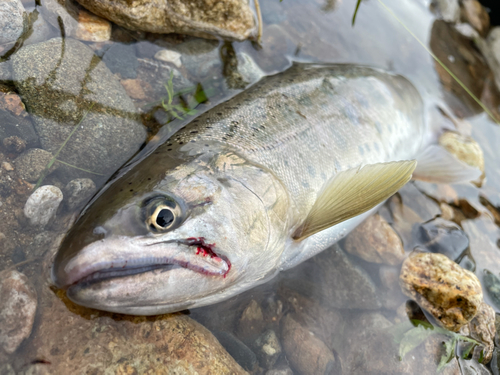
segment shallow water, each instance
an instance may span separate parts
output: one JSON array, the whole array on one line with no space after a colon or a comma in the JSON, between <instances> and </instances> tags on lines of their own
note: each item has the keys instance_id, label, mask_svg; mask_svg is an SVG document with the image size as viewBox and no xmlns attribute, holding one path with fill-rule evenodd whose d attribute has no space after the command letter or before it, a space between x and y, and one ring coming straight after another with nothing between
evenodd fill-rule
<instances>
[{"instance_id":1,"label":"shallow water","mask_svg":"<svg viewBox=\"0 0 500 375\"><path fill-rule=\"evenodd\" d=\"M410 184L388 201L380 211L402 238L407 252L418 246L428 246L419 234L421 225L443 215L439 204L446 201L455 211L455 219L470 241L457 254L456 261L464 267L473 270L482 282L486 302L500 313L500 303L488 289L495 277L500 275L499 241L500 237L500 178L498 145L500 140L500 128L479 109L462 90L441 83L432 57L377 0L365 1L360 6L355 25L350 24L356 1L334 1L277 0L261 2L264 25L261 47L252 42L232 43L205 41L190 37L146 35L114 27L113 42L86 43L116 75L108 79L139 79L148 85L145 95L134 99L135 115L132 107L109 101L108 97L88 94L84 83L74 92L52 90L58 84L51 85L39 102L52 104L43 112L32 99L25 118L34 121L40 118L65 126L79 124L87 133L75 133L57 159L74 166L61 165L41 182L62 187L77 176L91 178L99 189L118 167L118 160L108 167L95 162L88 165L71 156L80 144L100 136L101 123L113 118L142 122L147 128L147 138L155 141L154 134L163 127L161 134L173 132L185 123L158 109L158 102L167 97L165 87L173 65L156 61L153 56L161 47L174 48L187 57L173 81L174 92L201 83L209 102L195 107L199 112L225 100L258 80L260 76L285 70L293 61L327 63L353 63L374 66L404 75L415 84L429 106L445 102L458 117L468 116L469 125L463 125L484 149L487 180L481 189L471 185L441 186L419 182ZM397 360L397 345L393 344L389 328L408 320L404 307L407 300L397 285L398 267L368 263L353 256L339 256L334 249L280 275L271 282L217 305L184 312L208 328L241 364L252 363L252 354L241 350L235 336L251 347L256 337L267 329L277 332L282 344L300 336L281 337L279 322L286 312L295 312L304 327L313 332L335 356L335 363L328 367L331 373L340 373L340 361L345 373L427 373L439 359L442 349L439 341L419 348L400 365ZM95 345L114 353L100 356L89 349L96 362L120 372L115 363L125 363L133 369L135 357L125 350L120 355L113 334L107 342L98 333L116 329L126 318L59 303L60 293L50 289L47 270L59 240L74 219L75 211L62 204L54 221L44 228L32 227L23 216L22 209L35 183L9 182L11 189L2 191L0 213L0 270L16 269L28 276L38 293L38 307L32 334L13 355L0 358L21 373L33 366L50 371L52 361L85 361L77 353ZM461 62L464 46L439 51L439 40L449 27L432 14L427 1L390 1L384 2L411 31L439 57ZM323 268L330 263L344 262L353 268L351 275L364 283L339 303L339 289L348 290L350 279L342 286ZM13 48L9 60L0 63L0 83L13 90L20 85L6 67L22 52ZM57 57L44 85L74 72L58 70ZM121 164L137 150L142 143L140 136L122 156ZM79 338L82 330L91 331L79 347L78 341L67 342L67 332ZM454 72L466 82L479 80L470 70ZM283 353L272 368L288 367L290 362ZM348 302L363 297L360 292L376 299L362 305ZM65 129L51 150L54 154L69 134ZM3 160L12 164L17 154L2 149ZM152 320L134 320L139 330L147 330ZM296 343L289 343L288 352L305 351L298 339ZM471 57L468 62L479 70L484 69L484 63ZM450 242L445 232L443 243L431 250L441 252ZM126 340L141 342L144 337L129 333ZM99 61L89 58L87 69L91 72ZM15 170L1 172L13 179L17 178ZM262 361L252 373L265 373ZM46 39L59 35L57 28L52 28ZM36 4L25 2L26 9L31 10ZM182 98L190 101L192 90ZM383 332L376 331L377 326L388 328ZM64 352L63 345L75 345ZM98 89L107 91L103 83ZM31 69L44 69L35 65Z\"/></svg>"}]
</instances>

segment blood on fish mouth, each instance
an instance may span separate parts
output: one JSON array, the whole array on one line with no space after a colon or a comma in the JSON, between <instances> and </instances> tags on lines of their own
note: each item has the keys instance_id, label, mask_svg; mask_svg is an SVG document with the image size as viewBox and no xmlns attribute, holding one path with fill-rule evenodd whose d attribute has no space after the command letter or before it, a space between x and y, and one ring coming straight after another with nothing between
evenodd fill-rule
<instances>
[{"instance_id":1,"label":"blood on fish mouth","mask_svg":"<svg viewBox=\"0 0 500 375\"><path fill-rule=\"evenodd\" d=\"M225 279L231 268L231 264L228 258L218 254L214 251L215 247L215 243L211 244L206 242L204 237L193 237L182 240L177 240L169 241L169 243L175 243L180 246L196 247L196 251L192 252L181 250L179 254L174 254L163 258L143 259L128 259L118 262L114 262L110 264L87 268L87 271L82 270L81 276L68 286L83 283L90 283L102 281L108 279L130 276L156 270L163 270L160 272L166 272L176 268L185 268L203 274L210 276L221 276ZM199 261L195 258L201 259L206 258L207 261ZM152 243L145 246L153 246L159 243Z\"/></svg>"}]
</instances>

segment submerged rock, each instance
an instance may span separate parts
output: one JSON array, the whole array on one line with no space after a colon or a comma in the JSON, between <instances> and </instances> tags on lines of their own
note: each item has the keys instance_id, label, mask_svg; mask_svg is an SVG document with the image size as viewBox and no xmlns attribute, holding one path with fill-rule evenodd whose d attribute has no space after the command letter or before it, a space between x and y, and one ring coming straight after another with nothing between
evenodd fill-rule
<instances>
[{"instance_id":1,"label":"submerged rock","mask_svg":"<svg viewBox=\"0 0 500 375\"><path fill-rule=\"evenodd\" d=\"M477 340L483 344L482 346L476 346L474 349L473 356L477 361L482 357L481 364L488 364L492 358L494 347L494 341L496 332L495 325L495 312L491 306L483 302L480 306L479 310L475 317L471 321L468 326L471 337Z\"/></svg>"},{"instance_id":2,"label":"submerged rock","mask_svg":"<svg viewBox=\"0 0 500 375\"><path fill-rule=\"evenodd\" d=\"M260 306L256 301L252 299L246 308L244 309L237 326L237 333L240 338L244 341L249 344L251 343L261 334L264 327L264 322L262 310Z\"/></svg>"},{"instance_id":3,"label":"submerged rock","mask_svg":"<svg viewBox=\"0 0 500 375\"><path fill-rule=\"evenodd\" d=\"M55 215L60 203L63 199L63 195L61 191L58 187L50 185L44 185L33 192L28 199L24 207L24 214L30 221L32 225L39 225L44 226L48 224L49 222Z\"/></svg>"},{"instance_id":4,"label":"submerged rock","mask_svg":"<svg viewBox=\"0 0 500 375\"><path fill-rule=\"evenodd\" d=\"M20 0L2 0L0 3L0 45L16 41L21 35L23 31L23 17L25 10Z\"/></svg>"},{"instance_id":5,"label":"submerged rock","mask_svg":"<svg viewBox=\"0 0 500 375\"><path fill-rule=\"evenodd\" d=\"M64 194L66 199L66 203L69 209L73 210L77 208L88 200L96 190L96 186L94 182L90 179L86 178L76 179L71 181L65 186L64 190Z\"/></svg>"},{"instance_id":6,"label":"submerged rock","mask_svg":"<svg viewBox=\"0 0 500 375\"><path fill-rule=\"evenodd\" d=\"M432 314L441 325L447 329L456 332L464 325L471 321L478 312L482 302L482 291L480 282L473 273L462 268L443 254L421 253L412 253L403 264L400 276L400 285L404 294L412 298L423 308Z\"/></svg>"},{"instance_id":7,"label":"submerged rock","mask_svg":"<svg viewBox=\"0 0 500 375\"><path fill-rule=\"evenodd\" d=\"M368 262L375 263L383 263L391 265L397 265L403 262L404 258L404 249L401 240L389 224L379 215L375 214L367 219L350 234L347 237L345 243L345 250L349 253L357 256Z\"/></svg>"},{"instance_id":8,"label":"submerged rock","mask_svg":"<svg viewBox=\"0 0 500 375\"><path fill-rule=\"evenodd\" d=\"M463 21L467 22L477 30L483 37L487 34L490 24L489 16L487 12L483 7L479 1L475 0L462 0L461 3L462 8L461 11L461 17Z\"/></svg>"},{"instance_id":9,"label":"submerged rock","mask_svg":"<svg viewBox=\"0 0 500 375\"><path fill-rule=\"evenodd\" d=\"M73 0L42 0L41 12L45 19L54 27L59 30L62 26L66 35L83 41L102 42L110 40L112 27L110 22L89 12ZM59 24L59 18L62 22L62 25Z\"/></svg>"},{"instance_id":10,"label":"submerged rock","mask_svg":"<svg viewBox=\"0 0 500 375\"><path fill-rule=\"evenodd\" d=\"M14 353L18 347L31 333L37 307L37 294L26 276L16 271L5 271L0 274L0 347L8 354Z\"/></svg>"},{"instance_id":11,"label":"submerged rock","mask_svg":"<svg viewBox=\"0 0 500 375\"><path fill-rule=\"evenodd\" d=\"M222 331L220 332L214 332L215 337L217 338L219 342L227 351L238 364L248 371L252 371L256 368L257 364L257 359L255 353L247 346L235 336L229 332Z\"/></svg>"},{"instance_id":12,"label":"submerged rock","mask_svg":"<svg viewBox=\"0 0 500 375\"><path fill-rule=\"evenodd\" d=\"M132 4L126 0L111 1L107 0L78 0L82 5L94 13L104 18L108 19L121 26L133 30L146 31L154 33L178 33L211 38L218 37L226 39L242 41L256 34L256 27L252 11L247 0L222 0L215 3L209 0L204 0L193 2L182 0L157 0L153 2L146 0L138 0Z\"/></svg>"},{"instance_id":13,"label":"submerged rock","mask_svg":"<svg viewBox=\"0 0 500 375\"><path fill-rule=\"evenodd\" d=\"M273 330L268 330L261 335L255 342L254 347L256 348L257 356L261 365L266 368L272 368L278 359L281 354L282 350L281 345L278 338L276 334Z\"/></svg>"},{"instance_id":14,"label":"submerged rock","mask_svg":"<svg viewBox=\"0 0 500 375\"><path fill-rule=\"evenodd\" d=\"M456 223L439 218L433 220L418 226L418 241L427 249L432 252L443 254L455 261L460 258L469 245L469 240L466 234Z\"/></svg>"},{"instance_id":15,"label":"submerged rock","mask_svg":"<svg viewBox=\"0 0 500 375\"><path fill-rule=\"evenodd\" d=\"M53 155L49 152L42 149L33 148L26 151L14 160L14 162L18 176L23 179L30 182L36 182L41 176L46 167L52 159ZM50 168L49 173L51 173L58 168L58 163L54 163Z\"/></svg>"},{"instance_id":16,"label":"submerged rock","mask_svg":"<svg viewBox=\"0 0 500 375\"><path fill-rule=\"evenodd\" d=\"M11 136L3 139L3 144L7 151L14 154L18 154L23 152L26 148L26 141L16 136Z\"/></svg>"},{"instance_id":17,"label":"submerged rock","mask_svg":"<svg viewBox=\"0 0 500 375\"><path fill-rule=\"evenodd\" d=\"M48 41L22 48L13 57L13 68L17 86L22 95L29 112L33 115L36 129L40 137L43 148L55 154L67 139L67 142L59 154L57 159L77 167L102 175L103 180L112 173L134 154L145 139L145 131L138 119L134 105L117 79L91 49L82 43L72 39L54 38ZM74 178L97 176L78 169L63 165L64 176L68 181Z\"/></svg>"},{"instance_id":18,"label":"submerged rock","mask_svg":"<svg viewBox=\"0 0 500 375\"><path fill-rule=\"evenodd\" d=\"M283 346L288 360L292 365L300 374L307 375L338 373L342 372L340 362L326 345L310 331L300 325L291 315L286 315L281 321L281 334L283 342Z\"/></svg>"}]
</instances>

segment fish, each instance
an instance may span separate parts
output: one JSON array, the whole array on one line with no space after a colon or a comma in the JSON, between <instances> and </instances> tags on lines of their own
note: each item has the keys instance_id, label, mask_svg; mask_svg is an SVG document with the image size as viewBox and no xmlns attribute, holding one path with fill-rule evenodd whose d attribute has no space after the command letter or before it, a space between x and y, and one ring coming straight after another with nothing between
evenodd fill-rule
<instances>
[{"instance_id":1,"label":"fish","mask_svg":"<svg viewBox=\"0 0 500 375\"><path fill-rule=\"evenodd\" d=\"M53 262L52 279L56 287L65 289L68 297L77 304L106 311L137 315L152 315L173 312L217 303L265 282L333 245L379 208L381 204L412 178L443 182L467 181L477 179L481 172L462 161L439 144L439 136L454 129L449 122L433 115L412 83L402 76L366 66L295 64L286 71L263 79L243 92L190 120L179 130L149 150L146 156L130 165L95 196L82 212L63 240Z\"/></svg>"}]
</instances>

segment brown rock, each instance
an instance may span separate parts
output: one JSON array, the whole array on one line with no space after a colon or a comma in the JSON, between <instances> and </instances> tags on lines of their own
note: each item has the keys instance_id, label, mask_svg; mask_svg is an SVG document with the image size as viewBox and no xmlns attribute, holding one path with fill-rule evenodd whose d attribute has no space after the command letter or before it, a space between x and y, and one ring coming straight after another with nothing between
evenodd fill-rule
<instances>
[{"instance_id":1,"label":"brown rock","mask_svg":"<svg viewBox=\"0 0 500 375\"><path fill-rule=\"evenodd\" d=\"M3 144L7 150L9 152L16 153L21 153L25 150L26 146L26 141L16 136L12 136L8 137L3 140Z\"/></svg>"},{"instance_id":2,"label":"brown rock","mask_svg":"<svg viewBox=\"0 0 500 375\"><path fill-rule=\"evenodd\" d=\"M261 307L255 300L251 300L250 302L243 312L237 326L237 334L240 339L246 343L251 344L262 332L265 324Z\"/></svg>"},{"instance_id":3,"label":"brown rock","mask_svg":"<svg viewBox=\"0 0 500 375\"><path fill-rule=\"evenodd\" d=\"M485 167L483 151L477 142L470 137L451 132L445 132L439 139L439 144L459 160L470 166L477 168L482 172L482 174L476 183L480 186L485 177L484 170Z\"/></svg>"},{"instance_id":4,"label":"brown rock","mask_svg":"<svg viewBox=\"0 0 500 375\"><path fill-rule=\"evenodd\" d=\"M482 302L482 291L480 282L473 273L462 268L444 255L432 253L418 253L414 252L403 263L400 276L400 285L403 293L416 301L423 308L432 314L443 327L456 332L464 325L471 321L477 313Z\"/></svg>"},{"instance_id":5,"label":"brown rock","mask_svg":"<svg viewBox=\"0 0 500 375\"><path fill-rule=\"evenodd\" d=\"M58 29L60 28L58 19L60 18L63 22L66 35L78 39L85 41L100 42L108 41L111 36L112 27L110 22L89 12L73 0L43 0L41 10L44 17L52 26Z\"/></svg>"},{"instance_id":6,"label":"brown rock","mask_svg":"<svg viewBox=\"0 0 500 375\"><path fill-rule=\"evenodd\" d=\"M462 7L461 12L461 17L463 21L467 22L477 30L483 37L487 34L490 24L489 16L485 9L482 6L479 1L475 0L462 0L461 3Z\"/></svg>"},{"instance_id":7,"label":"brown rock","mask_svg":"<svg viewBox=\"0 0 500 375\"><path fill-rule=\"evenodd\" d=\"M379 215L375 214L367 219L348 236L345 242L345 250L349 253L357 256L371 263L382 263L392 265L397 265L403 262L404 258L404 252L403 245L400 238L388 223Z\"/></svg>"},{"instance_id":8,"label":"brown rock","mask_svg":"<svg viewBox=\"0 0 500 375\"><path fill-rule=\"evenodd\" d=\"M335 357L331 350L318 338L308 330L300 325L291 315L286 315L281 322L281 330L283 345L288 360L299 373L305 375L312 375L330 373L338 373L341 368L340 362Z\"/></svg>"},{"instance_id":9,"label":"brown rock","mask_svg":"<svg viewBox=\"0 0 500 375\"><path fill-rule=\"evenodd\" d=\"M30 336L37 307L37 295L26 276L16 271L5 271L0 274L0 346L6 353L10 354L14 353L24 339Z\"/></svg>"},{"instance_id":10,"label":"brown rock","mask_svg":"<svg viewBox=\"0 0 500 375\"><path fill-rule=\"evenodd\" d=\"M151 91L152 89L149 84L138 79L126 79L121 81L121 83L127 93L131 98L139 100L145 100L149 98L145 91Z\"/></svg>"},{"instance_id":11,"label":"brown rock","mask_svg":"<svg viewBox=\"0 0 500 375\"><path fill-rule=\"evenodd\" d=\"M256 27L252 11L246 0L223 0L219 1L209 0L192 1L178 0L169 1L165 0L134 0L133 5L127 0L112 1L108 0L79 0L80 4L99 16L108 19L121 26L133 30L146 31L156 33L178 33L211 38L218 37L226 39L242 41L254 35L256 31Z\"/></svg>"},{"instance_id":12,"label":"brown rock","mask_svg":"<svg viewBox=\"0 0 500 375\"><path fill-rule=\"evenodd\" d=\"M0 92L0 109L9 111L16 116L26 116L27 114L25 110L25 106L18 95L13 93L4 93Z\"/></svg>"},{"instance_id":13,"label":"brown rock","mask_svg":"<svg viewBox=\"0 0 500 375\"><path fill-rule=\"evenodd\" d=\"M115 315L82 308L71 303L60 293L64 303L53 294L46 285L41 312L40 323L26 349L28 358L43 358L47 363L43 364L50 374L75 374L100 373L106 368L106 373L115 374L241 374L246 373L224 349L209 331L191 318L184 315L164 315L153 317L138 317Z\"/></svg>"},{"instance_id":14,"label":"brown rock","mask_svg":"<svg viewBox=\"0 0 500 375\"><path fill-rule=\"evenodd\" d=\"M478 312L468 325L469 331L471 336L483 344L483 346L475 347L473 357L478 360L481 358L481 350L483 358L481 364L488 364L492 358L494 347L494 341L496 332L495 325L495 312L493 308L484 302L482 302Z\"/></svg>"}]
</instances>

